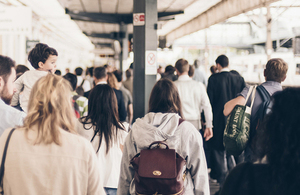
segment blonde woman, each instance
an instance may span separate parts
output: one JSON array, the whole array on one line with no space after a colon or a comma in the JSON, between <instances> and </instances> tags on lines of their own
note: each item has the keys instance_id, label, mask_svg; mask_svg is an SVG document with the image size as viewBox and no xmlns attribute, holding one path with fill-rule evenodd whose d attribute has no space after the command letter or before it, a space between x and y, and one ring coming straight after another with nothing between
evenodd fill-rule
<instances>
[{"instance_id":1,"label":"blonde woman","mask_svg":"<svg viewBox=\"0 0 300 195\"><path fill-rule=\"evenodd\" d=\"M68 81L59 76L49 74L42 78L33 86L28 107L28 114L24 122L24 126L16 129L12 135L9 144L6 157L3 181L3 190L6 195L12 194L35 195L41 194L68 195L105 194L104 190L100 183L99 164L95 153L91 144L81 136L77 135L73 125L75 118L74 112L70 101L71 93L71 88ZM0 156L2 156L4 146L10 129L7 129L0 138Z\"/></svg>"}]
</instances>

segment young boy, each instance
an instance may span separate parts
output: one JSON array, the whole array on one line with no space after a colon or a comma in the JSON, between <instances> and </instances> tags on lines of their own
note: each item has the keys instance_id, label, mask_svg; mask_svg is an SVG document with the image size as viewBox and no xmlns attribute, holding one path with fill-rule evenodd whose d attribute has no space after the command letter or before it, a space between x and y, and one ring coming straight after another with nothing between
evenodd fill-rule
<instances>
[{"instance_id":1,"label":"young boy","mask_svg":"<svg viewBox=\"0 0 300 195\"><path fill-rule=\"evenodd\" d=\"M31 64L35 69L35 70L28 71L26 72L15 81L16 92L13 97L11 105L16 107L20 102L20 106L21 108L24 112L28 112L27 111L28 102L31 90L36 81L40 79L41 77L45 76L50 73L48 72L54 73L56 69L56 63L58 54L56 50L55 49L50 47L47 44L39 43L29 52L28 59ZM22 94L19 93L22 92Z\"/></svg>"}]
</instances>

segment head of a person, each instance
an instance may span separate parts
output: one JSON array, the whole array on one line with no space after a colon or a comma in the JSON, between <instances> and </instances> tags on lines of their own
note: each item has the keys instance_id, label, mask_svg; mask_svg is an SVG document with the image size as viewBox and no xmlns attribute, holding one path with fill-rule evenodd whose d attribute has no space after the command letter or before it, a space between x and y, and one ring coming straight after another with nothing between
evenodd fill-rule
<instances>
[{"instance_id":1,"label":"head of a person","mask_svg":"<svg viewBox=\"0 0 300 195\"><path fill-rule=\"evenodd\" d=\"M194 76L195 68L191 65L189 65L189 69L188 73L189 77L193 77Z\"/></svg>"},{"instance_id":2,"label":"head of a person","mask_svg":"<svg viewBox=\"0 0 300 195\"><path fill-rule=\"evenodd\" d=\"M179 94L177 88L173 83L173 82L168 79L160 79L154 86L151 92L150 98L149 101L149 112L153 112L158 113L156 112L167 113L176 113L183 117L182 112L182 108L180 99Z\"/></svg>"},{"instance_id":3,"label":"head of a person","mask_svg":"<svg viewBox=\"0 0 300 195\"><path fill-rule=\"evenodd\" d=\"M19 64L18 66L17 64L16 70L16 74L22 73L22 74L30 69L26 66L21 64Z\"/></svg>"},{"instance_id":4,"label":"head of a person","mask_svg":"<svg viewBox=\"0 0 300 195\"><path fill-rule=\"evenodd\" d=\"M54 142L55 144L60 145L61 144L60 135L60 131L63 130L73 133L75 133L74 127L75 117L74 111L72 106L71 97L71 87L68 81L62 77L54 74L49 74L37 81L32 88L29 100L27 116L24 121L24 126L27 134L31 130L37 131L37 138L34 140L35 144L43 143L44 144L50 144Z\"/></svg>"},{"instance_id":5,"label":"head of a person","mask_svg":"<svg viewBox=\"0 0 300 195\"><path fill-rule=\"evenodd\" d=\"M93 74L94 67L89 67L87 70L87 72L92 78Z\"/></svg>"},{"instance_id":6,"label":"head of a person","mask_svg":"<svg viewBox=\"0 0 300 195\"><path fill-rule=\"evenodd\" d=\"M217 69L220 70L224 68L228 67L229 63L229 60L227 56L225 55L222 55L218 56L216 60L215 59Z\"/></svg>"},{"instance_id":7,"label":"head of a person","mask_svg":"<svg viewBox=\"0 0 300 195\"><path fill-rule=\"evenodd\" d=\"M127 79L131 78L132 76L132 69L127 69L125 73Z\"/></svg>"},{"instance_id":8,"label":"head of a person","mask_svg":"<svg viewBox=\"0 0 300 195\"><path fill-rule=\"evenodd\" d=\"M285 80L288 69L288 65L285 61L280 58L274 58L272 59L271 59L267 62L266 67L264 71L264 74L266 81L275 81L280 83L284 81Z\"/></svg>"},{"instance_id":9,"label":"head of a person","mask_svg":"<svg viewBox=\"0 0 300 195\"><path fill-rule=\"evenodd\" d=\"M107 71L105 67L96 67L95 69L94 67L93 75L94 79L99 80L107 78Z\"/></svg>"},{"instance_id":10,"label":"head of a person","mask_svg":"<svg viewBox=\"0 0 300 195\"><path fill-rule=\"evenodd\" d=\"M100 135L100 143L98 149L98 151L101 144L102 137L104 137L106 144L106 152L108 152L112 142L117 137L115 137L117 133L118 129L123 129L119 123L118 112L118 108L116 96L114 91L109 85L105 84L101 84L97 85L91 90L88 101L89 101L88 108L88 115L80 119L86 129L86 124L92 124L95 128L95 135Z\"/></svg>"},{"instance_id":11,"label":"head of a person","mask_svg":"<svg viewBox=\"0 0 300 195\"><path fill-rule=\"evenodd\" d=\"M107 72L113 72L113 67L107 64L105 64L104 67L106 68Z\"/></svg>"},{"instance_id":12,"label":"head of a person","mask_svg":"<svg viewBox=\"0 0 300 195\"><path fill-rule=\"evenodd\" d=\"M120 82L118 83L122 82L123 78L123 74L121 70L115 70L113 73L115 76L117 80L117 82Z\"/></svg>"},{"instance_id":13,"label":"head of a person","mask_svg":"<svg viewBox=\"0 0 300 195\"><path fill-rule=\"evenodd\" d=\"M113 73L109 72L107 74L108 78L107 76L107 82L110 87L117 89L118 88L117 83L117 79Z\"/></svg>"},{"instance_id":14,"label":"head of a person","mask_svg":"<svg viewBox=\"0 0 300 195\"><path fill-rule=\"evenodd\" d=\"M9 105L10 104L14 93L15 93L16 89L14 84L15 78L16 80L15 62L10 58L6 56L0 55L0 97L5 103Z\"/></svg>"},{"instance_id":15,"label":"head of a person","mask_svg":"<svg viewBox=\"0 0 300 195\"><path fill-rule=\"evenodd\" d=\"M214 65L213 64L210 68L211 74L213 74L217 73L217 67Z\"/></svg>"},{"instance_id":16,"label":"head of a person","mask_svg":"<svg viewBox=\"0 0 300 195\"><path fill-rule=\"evenodd\" d=\"M75 74L78 76L81 76L83 72L83 69L81 67L77 67L75 70Z\"/></svg>"},{"instance_id":17,"label":"head of a person","mask_svg":"<svg viewBox=\"0 0 300 195\"><path fill-rule=\"evenodd\" d=\"M37 43L34 48L30 51L28 55L28 59L32 66L36 69L44 71L49 71L53 73L55 72L56 68L56 63L58 54L56 50L55 49L50 47L46 44L41 43Z\"/></svg>"},{"instance_id":18,"label":"head of a person","mask_svg":"<svg viewBox=\"0 0 300 195\"><path fill-rule=\"evenodd\" d=\"M76 90L77 84L77 76L76 75L71 73L68 73L62 77L69 81L70 84L74 92L75 88Z\"/></svg>"},{"instance_id":19,"label":"head of a person","mask_svg":"<svg viewBox=\"0 0 300 195\"><path fill-rule=\"evenodd\" d=\"M196 59L194 62L194 64L193 64L196 69L200 67L201 63L200 60Z\"/></svg>"},{"instance_id":20,"label":"head of a person","mask_svg":"<svg viewBox=\"0 0 300 195\"><path fill-rule=\"evenodd\" d=\"M180 74L184 73L188 73L189 69L189 64L187 60L183 59L179 59L175 64L175 67L178 73Z\"/></svg>"},{"instance_id":21,"label":"head of a person","mask_svg":"<svg viewBox=\"0 0 300 195\"><path fill-rule=\"evenodd\" d=\"M300 178L299 173L300 151L300 128L299 124L300 112L300 88L287 88L272 95L273 104L271 112L267 117L258 133L258 144L262 149L260 157L266 156L268 162L274 174L274 187L279 186L290 183L289 181L299 181ZM274 188L274 191L279 190Z\"/></svg>"},{"instance_id":22,"label":"head of a person","mask_svg":"<svg viewBox=\"0 0 300 195\"><path fill-rule=\"evenodd\" d=\"M56 70L54 74L61 76L61 71L60 70Z\"/></svg>"},{"instance_id":23,"label":"head of a person","mask_svg":"<svg viewBox=\"0 0 300 195\"><path fill-rule=\"evenodd\" d=\"M175 68L171 65L169 65L165 67L165 73L169 74L173 74L175 72Z\"/></svg>"}]
</instances>

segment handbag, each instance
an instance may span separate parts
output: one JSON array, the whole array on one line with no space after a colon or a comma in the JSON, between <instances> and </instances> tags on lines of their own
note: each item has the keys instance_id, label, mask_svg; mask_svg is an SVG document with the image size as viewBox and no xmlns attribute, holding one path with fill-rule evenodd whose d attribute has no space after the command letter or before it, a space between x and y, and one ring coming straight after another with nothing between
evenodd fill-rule
<instances>
[{"instance_id":1,"label":"handbag","mask_svg":"<svg viewBox=\"0 0 300 195\"><path fill-rule=\"evenodd\" d=\"M0 183L2 188L2 192L1 190L0 194L4 194L3 185L3 184L4 168L6 156L7 150L12 133L15 131L15 128L13 128L8 135L5 146L3 152L2 160L0 170Z\"/></svg>"},{"instance_id":2,"label":"handbag","mask_svg":"<svg viewBox=\"0 0 300 195\"><path fill-rule=\"evenodd\" d=\"M227 153L230 155L240 155L244 150L246 146L249 139L250 131L250 121L251 111L254 101L256 90L256 86L251 86L249 89L248 93L246 98L245 105L241 105L236 105L230 114L227 119L227 123L224 131L223 140L223 144ZM250 107L246 105L246 104L250 96L250 94L252 94Z\"/></svg>"},{"instance_id":3,"label":"handbag","mask_svg":"<svg viewBox=\"0 0 300 195\"><path fill-rule=\"evenodd\" d=\"M166 143L162 141L158 141L151 143L148 149L143 150L135 156L134 156L130 162L133 165L135 172L134 178L136 194L141 195L157 194L180 195L184 193L184 189L185 169L186 162L174 149L170 149ZM160 145L164 145L167 147L165 149L161 148ZM157 147L153 149L152 148L153 145L157 145Z\"/></svg>"}]
</instances>

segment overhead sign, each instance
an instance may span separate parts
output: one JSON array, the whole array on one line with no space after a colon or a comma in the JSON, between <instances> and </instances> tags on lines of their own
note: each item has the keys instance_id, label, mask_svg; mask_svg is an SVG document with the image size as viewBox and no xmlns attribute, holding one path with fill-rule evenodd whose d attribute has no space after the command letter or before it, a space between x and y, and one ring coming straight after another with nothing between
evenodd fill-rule
<instances>
[{"instance_id":1,"label":"overhead sign","mask_svg":"<svg viewBox=\"0 0 300 195\"><path fill-rule=\"evenodd\" d=\"M145 25L145 13L134 13L133 16L133 25L136 26L141 26Z\"/></svg>"},{"instance_id":2,"label":"overhead sign","mask_svg":"<svg viewBox=\"0 0 300 195\"><path fill-rule=\"evenodd\" d=\"M146 61L145 74L148 75L156 75L157 73L157 52L155 51L146 51L146 53L145 57Z\"/></svg>"},{"instance_id":3,"label":"overhead sign","mask_svg":"<svg viewBox=\"0 0 300 195\"><path fill-rule=\"evenodd\" d=\"M1 7L0 10L0 34L23 33L31 33L32 25L32 11L30 8L23 6L25 7Z\"/></svg>"}]
</instances>

